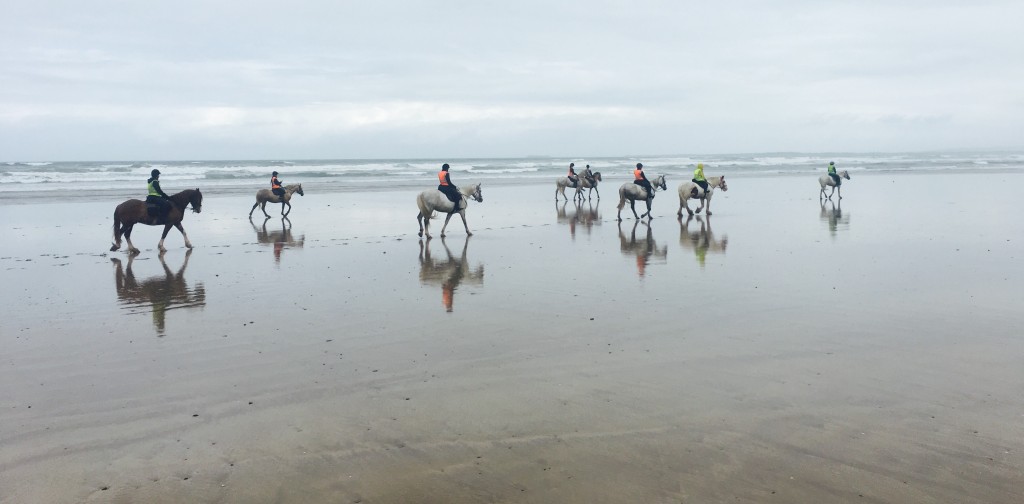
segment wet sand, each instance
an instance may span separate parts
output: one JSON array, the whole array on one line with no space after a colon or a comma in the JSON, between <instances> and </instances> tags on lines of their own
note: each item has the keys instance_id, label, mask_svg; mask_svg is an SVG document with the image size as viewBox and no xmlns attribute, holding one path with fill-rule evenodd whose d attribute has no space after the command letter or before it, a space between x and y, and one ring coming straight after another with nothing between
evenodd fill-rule
<instances>
[{"instance_id":1,"label":"wet sand","mask_svg":"<svg viewBox=\"0 0 1024 504\"><path fill-rule=\"evenodd\" d=\"M113 202L1 205L0 304L0 502L365 502L502 502L999 503L1024 501L1024 340L1023 225L1015 213L1016 189L1024 174L996 172L976 195L962 192L963 175L873 175L846 181L842 206L818 205L816 179L736 177L711 205L715 216L677 219L676 179L655 201L653 222L615 221L617 181L601 184L604 199L582 205L554 203L552 185L484 187L484 203L469 207L470 239L456 216L446 239L418 240L412 191L318 194L314 186L296 200L289 221L248 217L250 198L207 194L202 214L187 214L185 226L196 248L188 254L173 230L162 258L155 252L158 228L138 228L134 241L143 254L108 253Z\"/></svg>"}]
</instances>

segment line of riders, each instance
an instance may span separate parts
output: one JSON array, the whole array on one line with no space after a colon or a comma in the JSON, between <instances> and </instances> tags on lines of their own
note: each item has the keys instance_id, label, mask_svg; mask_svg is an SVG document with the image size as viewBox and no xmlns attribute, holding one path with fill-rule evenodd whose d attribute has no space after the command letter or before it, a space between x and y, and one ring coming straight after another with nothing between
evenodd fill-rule
<instances>
[{"instance_id":1,"label":"line of riders","mask_svg":"<svg viewBox=\"0 0 1024 504\"><path fill-rule=\"evenodd\" d=\"M159 176L161 172L157 169L153 169L147 183L147 196L146 200L149 216L161 218L166 218L172 204L168 196L161 188L159 182ZM445 163L437 174L439 181L438 190L445 194L454 204L451 214L459 211L462 196L457 187L452 183L449 172L449 164ZM644 173L642 163L637 163L634 172L634 184L641 186L646 190L649 199L653 199L655 194L654 189ZM708 189L708 183L704 174L703 163L698 163L692 180L706 193ZM271 192L283 200L285 193L283 183L279 180L277 171L272 171L271 184ZM580 175L575 172L574 163L570 163L567 176L572 183L572 188L577 188L580 182ZM828 176L834 180L837 187L841 184L841 179L837 173L834 162L830 161L828 167ZM596 184L589 163L581 174L591 185ZM690 196L696 198L700 194L695 186Z\"/></svg>"}]
</instances>

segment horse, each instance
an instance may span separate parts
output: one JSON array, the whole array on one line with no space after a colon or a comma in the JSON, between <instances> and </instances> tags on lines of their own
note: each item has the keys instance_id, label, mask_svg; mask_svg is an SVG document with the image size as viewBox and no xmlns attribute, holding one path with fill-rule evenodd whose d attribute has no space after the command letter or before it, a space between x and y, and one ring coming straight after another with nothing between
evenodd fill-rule
<instances>
[{"instance_id":1,"label":"horse","mask_svg":"<svg viewBox=\"0 0 1024 504\"><path fill-rule=\"evenodd\" d=\"M147 205L143 200L131 199L117 206L114 212L114 221L113 225L114 241L110 249L111 252L116 251L121 247L121 239L122 233L127 241L129 254L138 254L140 250L133 246L130 237L133 228L135 224L154 225L165 225L158 247L161 252L165 252L164 241L172 226L178 229L184 238L185 246L191 250L192 245L181 224L186 206L191 205L193 212L200 213L203 196L198 188L183 191L171 196L169 200L172 204L166 218L148 216Z\"/></svg>"},{"instance_id":2,"label":"horse","mask_svg":"<svg viewBox=\"0 0 1024 504\"><path fill-rule=\"evenodd\" d=\"M695 218L700 224L700 229L696 232L690 232L688 227L694 217L690 215L684 220L682 216L679 217L680 227L680 245L685 249L692 249L701 268L705 267L706 256L708 252L725 254L728 242L728 237L724 236L720 239L716 239L711 227L711 219L709 215L706 220L699 216Z\"/></svg>"},{"instance_id":3,"label":"horse","mask_svg":"<svg viewBox=\"0 0 1024 504\"><path fill-rule=\"evenodd\" d=\"M287 216L290 212L291 206L290 201L292 194L297 192L301 196L305 196L301 184L292 184L284 186L285 193L283 197L275 194L269 189L261 189L256 192L256 202L250 211L249 217L251 217L258 205L268 219L270 217L265 210L265 207L268 202L273 203L282 203L282 216Z\"/></svg>"},{"instance_id":4,"label":"horse","mask_svg":"<svg viewBox=\"0 0 1024 504\"><path fill-rule=\"evenodd\" d=\"M455 203L449 200L447 196L438 189L422 191L417 197L416 201L419 211L416 217L420 228L418 235L422 238L425 234L428 239L432 238L429 232L429 219L433 218L433 212L446 212L447 216L440 235L443 239L446 235L445 230L452 215ZM458 212L462 219L467 235L472 236L466 222L465 211L471 198L478 202L483 202L481 184L464 185L458 190L462 196L460 208Z\"/></svg>"},{"instance_id":5,"label":"horse","mask_svg":"<svg viewBox=\"0 0 1024 504\"><path fill-rule=\"evenodd\" d=\"M723 175L722 176L706 177L709 187L706 194L699 185L692 181L688 181L681 184L678 189L680 205L677 215L682 216L682 212L684 208L691 217L695 212L699 214L707 205L707 215L712 215L710 208L710 201L715 188L720 187L722 191L727 191L727 185ZM688 199L700 200L700 206L695 211L691 211L687 203ZM697 196L692 195L695 188L697 192Z\"/></svg>"},{"instance_id":6,"label":"horse","mask_svg":"<svg viewBox=\"0 0 1024 504\"><path fill-rule=\"evenodd\" d=\"M135 255L129 255L126 269L122 267L121 259L109 258L115 267L115 285L118 299L121 303L133 308L137 307L152 308L153 323L159 336L165 335L165 320L167 311L173 309L205 306L205 289L202 281L189 286L184 276L192 250L188 249L180 269L175 273L168 267L163 254L158 256L164 272L163 276L155 276L141 281L137 280L132 268Z\"/></svg>"},{"instance_id":7,"label":"horse","mask_svg":"<svg viewBox=\"0 0 1024 504\"><path fill-rule=\"evenodd\" d=\"M419 257L420 267L420 282L424 285L440 285L442 292L442 300L447 312L453 312L453 301L455 290L465 281L475 285L483 285L484 267L481 263L475 267L471 267L467 258L467 251L469 239L467 235L460 257L455 257L442 237L441 242L447 257L443 260L436 260L431 257L429 241L426 245L420 240L420 253Z\"/></svg>"},{"instance_id":8,"label":"horse","mask_svg":"<svg viewBox=\"0 0 1024 504\"><path fill-rule=\"evenodd\" d=\"M574 200L578 199L583 200L583 189L591 189L586 198L590 200L590 193L597 189L597 185L602 179L601 172L591 172L588 168L579 175L578 182L575 188ZM567 177L561 177L556 179L556 201L560 193L564 200L568 200L564 192L567 187L572 187L572 181ZM599 191L598 193L598 199L600 199Z\"/></svg>"},{"instance_id":9,"label":"horse","mask_svg":"<svg viewBox=\"0 0 1024 504\"><path fill-rule=\"evenodd\" d=\"M828 195L826 199L831 200L832 194L839 190L839 199L842 199L841 192L841 186L838 186L830 175L823 175L819 177L819 182L821 187L819 199L825 198L825 194L824 192L825 188L831 186L832 190ZM841 170L836 173L840 177L849 180L851 178L847 170Z\"/></svg>"},{"instance_id":10,"label":"horse","mask_svg":"<svg viewBox=\"0 0 1024 504\"><path fill-rule=\"evenodd\" d=\"M621 222L621 212L627 199L630 201L631 209L637 219L650 216L653 194L647 195L646 189L632 182L628 182L619 187L619 192L620 200L617 206L618 211L617 220ZM663 191L667 189L664 175L658 175L654 180L650 181L655 192L659 188ZM635 200L646 200L647 210L642 216L637 216L635 209Z\"/></svg>"},{"instance_id":11,"label":"horse","mask_svg":"<svg viewBox=\"0 0 1024 504\"><path fill-rule=\"evenodd\" d=\"M635 257L638 274L642 279L645 275L646 265L650 264L652 257L662 260L667 260L668 245L659 246L656 242L653 236L653 231L648 222L644 223L646 230L646 235L643 239L638 240L636 235L637 228L641 221L636 219L630 235L627 239L619 221L619 225L620 250L623 255Z\"/></svg>"}]
</instances>

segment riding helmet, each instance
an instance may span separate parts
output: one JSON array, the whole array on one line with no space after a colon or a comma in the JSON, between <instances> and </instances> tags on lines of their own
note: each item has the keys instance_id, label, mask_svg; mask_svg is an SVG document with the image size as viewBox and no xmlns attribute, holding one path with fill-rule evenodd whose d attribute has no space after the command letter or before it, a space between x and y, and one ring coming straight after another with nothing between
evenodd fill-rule
<instances>
[{"instance_id":1,"label":"riding helmet","mask_svg":"<svg viewBox=\"0 0 1024 504\"><path fill-rule=\"evenodd\" d=\"M277 171L273 171L272 174L272 176L277 176L278 174L278 172Z\"/></svg>"},{"instance_id":2,"label":"riding helmet","mask_svg":"<svg viewBox=\"0 0 1024 504\"><path fill-rule=\"evenodd\" d=\"M643 167L642 163L637 163L636 166L637 170L638 169L644 168Z\"/></svg>"},{"instance_id":3,"label":"riding helmet","mask_svg":"<svg viewBox=\"0 0 1024 504\"><path fill-rule=\"evenodd\" d=\"M442 166L442 170L447 170L449 169L449 165L446 163L445 162Z\"/></svg>"},{"instance_id":4,"label":"riding helmet","mask_svg":"<svg viewBox=\"0 0 1024 504\"><path fill-rule=\"evenodd\" d=\"M159 176L161 172L157 169L153 169L151 172L151 176L154 177L155 177Z\"/></svg>"}]
</instances>

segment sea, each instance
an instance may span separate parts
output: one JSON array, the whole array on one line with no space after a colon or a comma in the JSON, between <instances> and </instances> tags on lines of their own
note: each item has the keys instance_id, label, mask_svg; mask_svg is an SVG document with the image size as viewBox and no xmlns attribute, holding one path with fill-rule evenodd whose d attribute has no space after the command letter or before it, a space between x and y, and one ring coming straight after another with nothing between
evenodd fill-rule
<instances>
[{"instance_id":1,"label":"sea","mask_svg":"<svg viewBox=\"0 0 1024 504\"><path fill-rule=\"evenodd\" d=\"M919 173L959 171L965 174L1024 170L1024 152L973 152L862 153L767 153L711 155L632 156L587 158L551 157L435 159L221 160L158 161L154 160L24 162L0 162L0 203L38 202L48 198L56 200L142 197L151 169L160 169L163 189L169 193L190 188L201 188L205 194L247 194L268 186L271 172L278 171L283 184L302 183L305 191L332 192L404 189L436 185L436 173L444 162L448 162L454 183L514 184L542 183L565 175L570 162L575 163L578 172L589 164L593 171L602 173L603 180L631 180L633 165L642 161L649 178L663 173L669 181L690 179L697 162L705 163L705 174L737 177L766 176L803 176L824 172L829 161L834 161L839 170L848 170L852 178L859 172L912 172Z\"/></svg>"}]
</instances>

